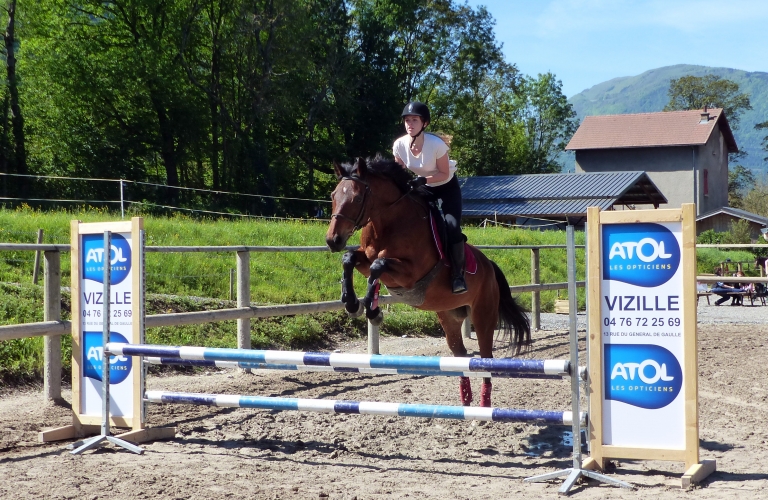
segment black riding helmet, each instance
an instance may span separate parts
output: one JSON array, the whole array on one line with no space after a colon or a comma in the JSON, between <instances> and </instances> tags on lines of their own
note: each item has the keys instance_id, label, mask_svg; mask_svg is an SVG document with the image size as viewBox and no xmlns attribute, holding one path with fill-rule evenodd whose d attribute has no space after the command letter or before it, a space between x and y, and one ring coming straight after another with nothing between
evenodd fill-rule
<instances>
[{"instance_id":1,"label":"black riding helmet","mask_svg":"<svg viewBox=\"0 0 768 500\"><path fill-rule=\"evenodd\" d=\"M431 121L430 117L430 113L429 109L426 104L416 101L414 101L409 103L405 106L401 115L401 119L407 116L420 116L425 123L425 124Z\"/></svg>"},{"instance_id":2,"label":"black riding helmet","mask_svg":"<svg viewBox=\"0 0 768 500\"><path fill-rule=\"evenodd\" d=\"M407 116L417 116L421 117L423 124L421 130L416 135L412 137L410 147L412 147L417 137L421 135L427 125L430 121L430 111L426 104L416 101L414 101L407 104L403 110L400 118L404 118Z\"/></svg>"}]
</instances>

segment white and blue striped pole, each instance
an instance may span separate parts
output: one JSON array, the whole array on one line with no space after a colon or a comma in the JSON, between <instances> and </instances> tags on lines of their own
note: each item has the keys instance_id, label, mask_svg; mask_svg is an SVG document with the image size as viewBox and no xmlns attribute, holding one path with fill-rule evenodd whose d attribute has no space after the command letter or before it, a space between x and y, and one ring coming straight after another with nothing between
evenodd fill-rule
<instances>
[{"instance_id":1,"label":"white and blue striped pole","mask_svg":"<svg viewBox=\"0 0 768 500\"><path fill-rule=\"evenodd\" d=\"M498 422L535 422L556 425L572 425L572 411L553 411L499 408L452 406L336 400L329 400L210 394L157 391L147 391L144 398L151 403L178 404L190 404L208 406L250 408L283 411L306 411L341 414L365 414L370 415L491 421ZM586 414L582 413L577 426L586 427Z\"/></svg>"},{"instance_id":2,"label":"white and blue striped pole","mask_svg":"<svg viewBox=\"0 0 768 500\"><path fill-rule=\"evenodd\" d=\"M236 368L245 369L317 372L352 373L375 375L401 375L424 376L455 376L477 378L516 378L561 380L569 375L567 373L557 374L504 373L476 372L467 371L461 372L422 369L370 368L351 368L328 366L277 364L228 361L196 360L189 360L174 358L144 357L145 363L153 365L168 365L228 369ZM584 373L580 367L580 374Z\"/></svg>"},{"instance_id":3,"label":"white and blue striped pole","mask_svg":"<svg viewBox=\"0 0 768 500\"><path fill-rule=\"evenodd\" d=\"M280 365L313 366L323 366L339 368L412 370L423 371L458 372L485 372L504 374L554 375L561 376L570 375L570 362L565 360L541 360L506 358L449 357L425 356L404 356L360 354L237 349L151 345L142 345L119 343L109 343L108 350L116 355L139 356L187 360L216 361Z\"/></svg>"}]
</instances>

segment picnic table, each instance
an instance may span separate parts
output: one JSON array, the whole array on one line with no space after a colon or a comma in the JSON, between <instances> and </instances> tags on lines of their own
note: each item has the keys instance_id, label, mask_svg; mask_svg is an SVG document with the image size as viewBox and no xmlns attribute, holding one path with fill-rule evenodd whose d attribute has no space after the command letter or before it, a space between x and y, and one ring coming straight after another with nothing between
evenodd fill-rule
<instances>
[{"instance_id":1,"label":"picnic table","mask_svg":"<svg viewBox=\"0 0 768 500\"><path fill-rule=\"evenodd\" d=\"M744 276L740 277L730 276L717 276L713 274L706 274L697 276L697 304L701 297L706 297L708 305L711 305L710 296L714 294L720 296L724 295L729 296L736 296L745 297L749 299L752 306L757 299L761 305L766 305L766 292L760 293L754 291L744 291L720 293L712 293L711 289L707 288L707 284L713 284L717 282L725 282L725 283L737 281L742 284L751 283L759 283L768 284L768 277L750 277Z\"/></svg>"}]
</instances>

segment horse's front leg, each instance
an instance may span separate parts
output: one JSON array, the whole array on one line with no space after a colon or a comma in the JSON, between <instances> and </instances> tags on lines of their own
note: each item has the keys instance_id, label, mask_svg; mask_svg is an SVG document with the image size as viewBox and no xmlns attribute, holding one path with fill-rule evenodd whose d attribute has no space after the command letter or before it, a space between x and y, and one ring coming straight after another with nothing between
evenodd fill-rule
<instances>
[{"instance_id":1,"label":"horse's front leg","mask_svg":"<svg viewBox=\"0 0 768 500\"><path fill-rule=\"evenodd\" d=\"M363 300L366 310L366 316L373 325L380 325L383 320L383 314L378 305L378 301L380 285L380 277L388 268L388 264L387 259L381 258L374 260L370 267L370 274L368 280L368 285L367 292Z\"/></svg>"},{"instance_id":2,"label":"horse's front leg","mask_svg":"<svg viewBox=\"0 0 768 500\"><path fill-rule=\"evenodd\" d=\"M353 285L353 273L357 260L357 252L353 251L347 251L342 258L343 273L342 278L342 291L341 300L345 305L345 309L350 317L358 317L363 313L364 307L363 303L358 300Z\"/></svg>"}]
</instances>

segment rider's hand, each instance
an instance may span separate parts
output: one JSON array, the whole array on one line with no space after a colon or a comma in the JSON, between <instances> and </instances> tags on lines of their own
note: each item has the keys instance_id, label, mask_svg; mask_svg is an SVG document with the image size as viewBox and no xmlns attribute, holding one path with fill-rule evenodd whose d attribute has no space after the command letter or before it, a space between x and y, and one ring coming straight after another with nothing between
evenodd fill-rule
<instances>
[{"instance_id":1,"label":"rider's hand","mask_svg":"<svg viewBox=\"0 0 768 500\"><path fill-rule=\"evenodd\" d=\"M412 190L419 188L419 187L424 185L428 182L426 178L421 176L417 176L417 177L409 181L408 184L409 188Z\"/></svg>"}]
</instances>

